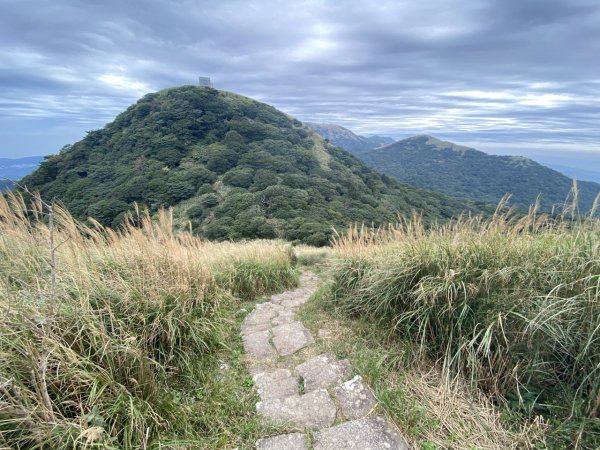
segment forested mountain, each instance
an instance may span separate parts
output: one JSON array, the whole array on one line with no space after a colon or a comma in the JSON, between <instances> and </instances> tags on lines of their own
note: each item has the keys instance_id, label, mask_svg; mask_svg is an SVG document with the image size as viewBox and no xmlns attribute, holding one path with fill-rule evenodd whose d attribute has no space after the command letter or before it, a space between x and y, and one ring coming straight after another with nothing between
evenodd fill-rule
<instances>
[{"instance_id":1,"label":"forested mountain","mask_svg":"<svg viewBox=\"0 0 600 450\"><path fill-rule=\"evenodd\" d=\"M395 139L385 136L360 136L345 128L337 125L324 123L303 122L304 124L326 139L332 144L347 150L351 152L361 150L366 150L379 147L393 143Z\"/></svg>"},{"instance_id":2,"label":"forested mountain","mask_svg":"<svg viewBox=\"0 0 600 450\"><path fill-rule=\"evenodd\" d=\"M535 202L537 196L541 193L541 205L544 211L563 204L572 186L572 179L525 157L511 156L496 156L424 135L420 135L375 149L356 151L352 152L370 166L402 182L416 186L434 190L451 196L493 203L497 203L507 192L512 194L512 202L521 207L526 208ZM579 204L582 211L588 211L600 189L600 184L584 181L578 181Z\"/></svg>"},{"instance_id":3,"label":"forested mountain","mask_svg":"<svg viewBox=\"0 0 600 450\"><path fill-rule=\"evenodd\" d=\"M35 170L44 159L42 156L30 156L32 157L27 157L11 159L7 158L0 158L0 178L7 178L11 180L16 181Z\"/></svg>"},{"instance_id":4,"label":"forested mountain","mask_svg":"<svg viewBox=\"0 0 600 450\"><path fill-rule=\"evenodd\" d=\"M146 95L102 129L89 132L85 138L44 161L38 170L23 180L30 189L38 189L46 198L57 197L79 218L94 217L105 225L117 226L135 201L156 211L160 206L175 206L175 212L182 225L189 221L196 232L210 239L272 238L277 237L318 245L326 243L333 226L344 227L353 221L380 224L395 220L397 213L407 215L422 210L426 221L453 216L466 207L475 206L432 192L402 185L368 167L346 151L329 144L299 122L272 107L235 94L205 87L183 86Z\"/></svg>"}]
</instances>

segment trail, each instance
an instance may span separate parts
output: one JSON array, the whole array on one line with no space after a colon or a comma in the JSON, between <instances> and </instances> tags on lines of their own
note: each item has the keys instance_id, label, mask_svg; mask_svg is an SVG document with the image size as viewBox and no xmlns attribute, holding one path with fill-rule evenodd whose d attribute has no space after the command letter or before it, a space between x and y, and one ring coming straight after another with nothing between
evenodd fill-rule
<instances>
[{"instance_id":1,"label":"trail","mask_svg":"<svg viewBox=\"0 0 600 450\"><path fill-rule=\"evenodd\" d=\"M256 405L257 412L265 422L290 425L301 431L293 433L259 439L256 444L258 450L406 450L408 446L395 427L384 417L372 415L378 401L360 375L355 376L348 360L337 360L333 354L314 354L314 340L310 332L296 317L297 310L308 301L318 287L318 277L308 273L302 273L299 288L272 296L270 301L256 305L255 309L247 316L242 325L242 336L251 372L261 400Z\"/></svg>"}]
</instances>

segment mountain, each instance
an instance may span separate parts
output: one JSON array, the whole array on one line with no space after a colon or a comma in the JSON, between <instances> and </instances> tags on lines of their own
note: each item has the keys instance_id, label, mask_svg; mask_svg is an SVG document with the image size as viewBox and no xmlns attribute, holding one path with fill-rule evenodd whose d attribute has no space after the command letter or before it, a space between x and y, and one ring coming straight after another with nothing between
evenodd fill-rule
<instances>
[{"instance_id":1,"label":"mountain","mask_svg":"<svg viewBox=\"0 0 600 450\"><path fill-rule=\"evenodd\" d=\"M13 182L8 180L0 180L0 193L6 192L10 190L13 186Z\"/></svg>"},{"instance_id":2,"label":"mountain","mask_svg":"<svg viewBox=\"0 0 600 450\"><path fill-rule=\"evenodd\" d=\"M360 136L345 128L338 125L323 123L304 122L304 124L326 139L332 144L342 148L351 152L355 151L372 149L393 143L395 139L385 136Z\"/></svg>"},{"instance_id":3,"label":"mountain","mask_svg":"<svg viewBox=\"0 0 600 450\"><path fill-rule=\"evenodd\" d=\"M102 129L89 132L85 138L46 159L36 171L22 181L30 188L38 190L47 198L59 198L76 217L83 219L90 216L107 225L117 226L135 201L155 211L162 206L173 206L176 218L181 226L191 226L195 232L210 239L278 238L318 245L325 244L332 232L332 226L345 227L351 222L380 224L395 220L398 213L405 215L422 210L425 221L449 218L466 207L474 209L486 208L482 205L469 204L432 192L403 185L371 169L349 153L328 143L301 123L270 106L239 95L207 87L181 86L146 95Z\"/></svg>"},{"instance_id":4,"label":"mountain","mask_svg":"<svg viewBox=\"0 0 600 450\"><path fill-rule=\"evenodd\" d=\"M399 141L381 148L352 152L370 166L402 182L419 187L431 189L451 196L485 202L496 203L507 193L512 193L511 201L518 206L525 208L534 203L538 194L541 194L541 208L547 211L563 204L572 186L572 180L566 176L525 157L492 155L470 148L439 140L431 136L421 135ZM582 211L588 211L600 189L600 184L584 181L578 181L579 204Z\"/></svg>"},{"instance_id":5,"label":"mountain","mask_svg":"<svg viewBox=\"0 0 600 450\"><path fill-rule=\"evenodd\" d=\"M17 159L0 158L0 178L7 178L11 180L16 181L34 171L39 165L43 161L44 157L40 156L31 156L33 157L15 158Z\"/></svg>"}]
</instances>

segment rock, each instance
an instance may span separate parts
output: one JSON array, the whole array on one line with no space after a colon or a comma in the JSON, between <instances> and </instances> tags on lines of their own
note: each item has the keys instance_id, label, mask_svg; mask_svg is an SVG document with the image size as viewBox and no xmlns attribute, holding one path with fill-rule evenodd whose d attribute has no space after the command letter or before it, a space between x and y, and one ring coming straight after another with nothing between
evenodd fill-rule
<instances>
[{"instance_id":1,"label":"rock","mask_svg":"<svg viewBox=\"0 0 600 450\"><path fill-rule=\"evenodd\" d=\"M243 325L248 326L253 326L265 324L269 324L272 319L277 316L282 307L280 307L269 302L265 303L257 304L255 308L243 321Z\"/></svg>"},{"instance_id":2,"label":"rock","mask_svg":"<svg viewBox=\"0 0 600 450\"><path fill-rule=\"evenodd\" d=\"M369 417L361 419L343 423L334 427L319 431L314 434L315 441L313 446L314 450L407 450L410 449L404 440L393 427L388 424L386 420L380 417Z\"/></svg>"},{"instance_id":3,"label":"rock","mask_svg":"<svg viewBox=\"0 0 600 450\"><path fill-rule=\"evenodd\" d=\"M330 354L324 354L314 357L299 365L295 368L295 372L304 379L304 389L306 393L317 389L326 389L332 386L340 383L348 378L351 373L351 367L348 360L342 360L336 361L334 356Z\"/></svg>"},{"instance_id":4,"label":"rock","mask_svg":"<svg viewBox=\"0 0 600 450\"><path fill-rule=\"evenodd\" d=\"M256 444L256 450L309 450L307 439L305 435L300 433L293 433L289 434L283 435L258 440Z\"/></svg>"},{"instance_id":5,"label":"rock","mask_svg":"<svg viewBox=\"0 0 600 450\"><path fill-rule=\"evenodd\" d=\"M358 419L364 417L376 406L377 402L371 390L364 381L361 376L355 376L353 379L346 382L336 388L335 393L336 399L340 407L342 415L347 419Z\"/></svg>"},{"instance_id":6,"label":"rock","mask_svg":"<svg viewBox=\"0 0 600 450\"><path fill-rule=\"evenodd\" d=\"M271 358L275 356L275 352L270 342L270 333L269 329L264 331L260 331L249 334L244 334L242 337L245 350L249 355L259 360L263 360Z\"/></svg>"},{"instance_id":7,"label":"rock","mask_svg":"<svg viewBox=\"0 0 600 450\"><path fill-rule=\"evenodd\" d=\"M298 380L294 377L292 375L290 371L286 369L277 369L273 371L257 373L252 377L257 388L261 400L265 400L289 397L289 396L298 395Z\"/></svg>"},{"instance_id":8,"label":"rock","mask_svg":"<svg viewBox=\"0 0 600 450\"><path fill-rule=\"evenodd\" d=\"M283 356L290 355L307 346L313 343L312 337L308 331L301 322L294 321L293 322L277 326L272 330L274 335L273 342L278 353Z\"/></svg>"},{"instance_id":9,"label":"rock","mask_svg":"<svg viewBox=\"0 0 600 450\"><path fill-rule=\"evenodd\" d=\"M259 402L256 406L258 413L274 423L281 424L288 424L302 428L312 428L321 429L332 425L336 417L336 406L326 390L318 390L301 396L291 396L284 399L272 399Z\"/></svg>"}]
</instances>

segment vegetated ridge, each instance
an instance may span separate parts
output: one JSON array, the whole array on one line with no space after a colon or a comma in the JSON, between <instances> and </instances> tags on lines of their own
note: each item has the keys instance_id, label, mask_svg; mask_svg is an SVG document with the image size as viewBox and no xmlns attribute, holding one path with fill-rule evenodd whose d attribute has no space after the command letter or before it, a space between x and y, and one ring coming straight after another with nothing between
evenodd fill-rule
<instances>
[{"instance_id":1,"label":"vegetated ridge","mask_svg":"<svg viewBox=\"0 0 600 450\"><path fill-rule=\"evenodd\" d=\"M190 223L195 232L210 239L279 238L316 245L326 245L332 232L332 226L345 227L352 221L379 224L395 221L397 214L410 215L415 211L422 212L427 222L458 215L464 208L483 209L483 205L468 204L436 193L402 185L368 167L349 153L328 143L301 123L270 106L239 95L206 87L182 86L146 95L102 129L89 132L85 138L44 161L39 169L22 181L30 190L38 190L46 198L57 198L79 219L93 217L104 225L117 226L134 203L145 205L153 212L164 206L174 206L177 223L183 227Z\"/></svg>"},{"instance_id":2,"label":"vegetated ridge","mask_svg":"<svg viewBox=\"0 0 600 450\"><path fill-rule=\"evenodd\" d=\"M334 145L335 145L351 152L362 150L368 150L390 144L394 142L393 138L386 136L377 136L379 135L367 136L357 135L346 128L333 124L326 123L304 122L305 125L315 131L324 138Z\"/></svg>"},{"instance_id":3,"label":"vegetated ridge","mask_svg":"<svg viewBox=\"0 0 600 450\"><path fill-rule=\"evenodd\" d=\"M404 183L437 191L451 196L496 204L507 193L512 194L511 203L523 208L529 207L541 194L541 208L546 211L562 206L573 185L572 179L557 171L540 164L526 157L492 155L470 148L443 141L427 135L421 135L398 141L390 145L359 148L349 144L347 138L339 138L319 128L318 132L332 143L346 149L372 167ZM587 181L578 181L579 206L583 212L590 211L596 196L600 191L600 184Z\"/></svg>"}]
</instances>

